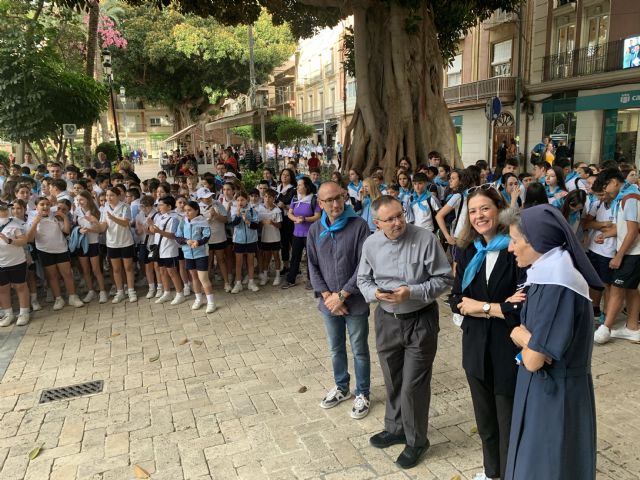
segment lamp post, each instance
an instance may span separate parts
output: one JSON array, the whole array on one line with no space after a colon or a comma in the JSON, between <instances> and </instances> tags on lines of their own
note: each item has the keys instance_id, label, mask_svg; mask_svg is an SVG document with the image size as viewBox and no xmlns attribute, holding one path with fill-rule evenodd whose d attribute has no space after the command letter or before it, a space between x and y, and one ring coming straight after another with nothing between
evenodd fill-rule
<instances>
[{"instance_id":1,"label":"lamp post","mask_svg":"<svg viewBox=\"0 0 640 480\"><path fill-rule=\"evenodd\" d=\"M117 119L117 115L115 102L113 90L112 85L112 72L111 55L108 49L104 49L102 52L103 60L103 69L108 81L110 96L110 100L113 114L114 126L116 141L116 145L118 156L119 161L123 160L122 148L119 137Z\"/></svg>"},{"instance_id":2,"label":"lamp post","mask_svg":"<svg viewBox=\"0 0 640 480\"><path fill-rule=\"evenodd\" d=\"M128 147L128 126L126 114L126 93L125 88L124 86L120 86L119 94L119 98L122 104L123 110L124 123L125 139L125 143Z\"/></svg>"}]
</instances>

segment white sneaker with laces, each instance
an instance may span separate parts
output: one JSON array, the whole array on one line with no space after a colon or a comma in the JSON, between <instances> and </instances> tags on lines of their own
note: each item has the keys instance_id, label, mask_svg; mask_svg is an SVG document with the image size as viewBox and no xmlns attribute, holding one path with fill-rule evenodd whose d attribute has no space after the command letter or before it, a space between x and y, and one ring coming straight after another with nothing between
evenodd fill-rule
<instances>
[{"instance_id":1,"label":"white sneaker with laces","mask_svg":"<svg viewBox=\"0 0 640 480\"><path fill-rule=\"evenodd\" d=\"M124 300L125 299L125 295L124 292L117 292L113 299L112 300L112 304L117 304Z\"/></svg>"},{"instance_id":2,"label":"white sneaker with laces","mask_svg":"<svg viewBox=\"0 0 640 480\"><path fill-rule=\"evenodd\" d=\"M161 298L164 294L162 288L158 288L156 291L155 298ZM161 303L163 302L158 302Z\"/></svg>"},{"instance_id":3,"label":"white sneaker with laces","mask_svg":"<svg viewBox=\"0 0 640 480\"><path fill-rule=\"evenodd\" d=\"M202 302L200 299L196 299L193 303L191 307L191 310L197 310L202 307Z\"/></svg>"},{"instance_id":4,"label":"white sneaker with laces","mask_svg":"<svg viewBox=\"0 0 640 480\"><path fill-rule=\"evenodd\" d=\"M129 291L128 294L129 301L130 303L134 303L138 301L137 292L133 291Z\"/></svg>"},{"instance_id":5,"label":"white sneaker with laces","mask_svg":"<svg viewBox=\"0 0 640 480\"><path fill-rule=\"evenodd\" d=\"M600 344L605 344L610 340L611 336L611 332L609 328L604 325L600 325L594 333L594 342Z\"/></svg>"},{"instance_id":6,"label":"white sneaker with laces","mask_svg":"<svg viewBox=\"0 0 640 480\"><path fill-rule=\"evenodd\" d=\"M15 317L13 313L9 314L6 314L0 321L0 327L7 327L11 325L15 319Z\"/></svg>"},{"instance_id":7,"label":"white sneaker with laces","mask_svg":"<svg viewBox=\"0 0 640 480\"><path fill-rule=\"evenodd\" d=\"M16 325L19 326L24 326L28 324L30 320L30 315L27 313L23 314L20 314L17 318Z\"/></svg>"},{"instance_id":8,"label":"white sneaker with laces","mask_svg":"<svg viewBox=\"0 0 640 480\"><path fill-rule=\"evenodd\" d=\"M173 299L170 304L173 305L178 305L184 302L185 300L184 294L176 293L175 297Z\"/></svg>"},{"instance_id":9,"label":"white sneaker with laces","mask_svg":"<svg viewBox=\"0 0 640 480\"><path fill-rule=\"evenodd\" d=\"M206 310L206 312L207 314L214 313L217 307L216 306L214 303L207 303Z\"/></svg>"},{"instance_id":10,"label":"white sneaker with laces","mask_svg":"<svg viewBox=\"0 0 640 480\"><path fill-rule=\"evenodd\" d=\"M248 289L254 292L256 292L260 290L258 286L255 283L253 279L250 279L248 283Z\"/></svg>"},{"instance_id":11,"label":"white sneaker with laces","mask_svg":"<svg viewBox=\"0 0 640 480\"><path fill-rule=\"evenodd\" d=\"M171 297L170 292L163 292L159 298L157 294L156 295L157 298L155 302L157 304L161 304L167 302L171 300Z\"/></svg>"},{"instance_id":12,"label":"white sneaker with laces","mask_svg":"<svg viewBox=\"0 0 640 480\"><path fill-rule=\"evenodd\" d=\"M107 303L108 299L108 294L105 290L99 292L99 303L102 304Z\"/></svg>"},{"instance_id":13,"label":"white sneaker with laces","mask_svg":"<svg viewBox=\"0 0 640 480\"><path fill-rule=\"evenodd\" d=\"M94 290L90 290L82 300L85 303L89 303L96 298L96 293Z\"/></svg>"},{"instance_id":14,"label":"white sneaker with laces","mask_svg":"<svg viewBox=\"0 0 640 480\"><path fill-rule=\"evenodd\" d=\"M72 294L74 295L69 295L68 301L69 305L74 306L72 307L80 308L84 306L84 302L81 300L77 294Z\"/></svg>"},{"instance_id":15,"label":"white sneaker with laces","mask_svg":"<svg viewBox=\"0 0 640 480\"><path fill-rule=\"evenodd\" d=\"M355 398L353 404L351 412L351 418L357 419L361 419L367 416L369 412L370 406L370 401L367 395L362 394L358 394Z\"/></svg>"},{"instance_id":16,"label":"white sneaker with laces","mask_svg":"<svg viewBox=\"0 0 640 480\"><path fill-rule=\"evenodd\" d=\"M42 306L40 304L37 299L31 302L31 307L33 311L38 311L42 310Z\"/></svg>"},{"instance_id":17,"label":"white sneaker with laces","mask_svg":"<svg viewBox=\"0 0 640 480\"><path fill-rule=\"evenodd\" d=\"M55 311L61 310L66 304L66 303L62 297L58 297L55 301L53 307L51 308Z\"/></svg>"},{"instance_id":18,"label":"white sneaker with laces","mask_svg":"<svg viewBox=\"0 0 640 480\"><path fill-rule=\"evenodd\" d=\"M610 332L611 338L623 339L636 342L640 342L640 330L632 330L625 326L618 329L612 329Z\"/></svg>"},{"instance_id":19,"label":"white sneaker with laces","mask_svg":"<svg viewBox=\"0 0 640 480\"><path fill-rule=\"evenodd\" d=\"M320 403L320 407L327 409L332 408L344 401L352 397L350 391L344 392L336 386L328 392Z\"/></svg>"},{"instance_id":20,"label":"white sneaker with laces","mask_svg":"<svg viewBox=\"0 0 640 480\"><path fill-rule=\"evenodd\" d=\"M149 299L150 299L154 298L156 294L156 290L154 289L149 289L148 293L146 294L146 298Z\"/></svg>"},{"instance_id":21,"label":"white sneaker with laces","mask_svg":"<svg viewBox=\"0 0 640 480\"><path fill-rule=\"evenodd\" d=\"M243 289L243 287L240 281L236 282L232 290L231 291L232 294L236 294L241 292Z\"/></svg>"}]
</instances>

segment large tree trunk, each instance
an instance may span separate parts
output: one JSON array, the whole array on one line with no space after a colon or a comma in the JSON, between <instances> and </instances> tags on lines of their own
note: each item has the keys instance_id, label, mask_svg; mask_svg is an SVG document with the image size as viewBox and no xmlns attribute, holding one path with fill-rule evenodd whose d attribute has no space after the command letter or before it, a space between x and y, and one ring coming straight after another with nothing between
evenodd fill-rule
<instances>
[{"instance_id":1,"label":"large tree trunk","mask_svg":"<svg viewBox=\"0 0 640 480\"><path fill-rule=\"evenodd\" d=\"M360 6L354 10L354 29L357 93L355 110L345 138L345 170L355 168L367 175L377 166L383 166L385 177L392 178L396 167L403 156L409 157L413 167L427 162L428 151L438 150L450 164L461 165L455 138L455 131L443 95L443 61L438 45L432 15L424 5L418 11L411 11L394 2L376 4L369 8ZM415 20L415 33L409 33L405 27L409 17Z\"/></svg>"},{"instance_id":2,"label":"large tree trunk","mask_svg":"<svg viewBox=\"0 0 640 480\"><path fill-rule=\"evenodd\" d=\"M100 12L100 9L98 0L94 0L89 3L88 33L87 40L87 49L86 66L85 73L94 79L97 48L97 31ZM89 166L91 162L92 144L92 132L93 124L84 125L83 145L84 149L84 162L85 166Z\"/></svg>"}]
</instances>

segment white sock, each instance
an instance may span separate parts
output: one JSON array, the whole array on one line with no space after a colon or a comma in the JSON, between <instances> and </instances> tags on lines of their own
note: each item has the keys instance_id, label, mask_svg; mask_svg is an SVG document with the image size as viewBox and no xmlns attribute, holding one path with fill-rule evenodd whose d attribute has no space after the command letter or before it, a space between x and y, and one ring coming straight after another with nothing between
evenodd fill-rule
<instances>
[{"instance_id":1,"label":"white sock","mask_svg":"<svg viewBox=\"0 0 640 480\"><path fill-rule=\"evenodd\" d=\"M158 283L156 287L156 289L162 291L163 289L162 284L160 283Z\"/></svg>"},{"instance_id":2,"label":"white sock","mask_svg":"<svg viewBox=\"0 0 640 480\"><path fill-rule=\"evenodd\" d=\"M210 304L214 304L214 294L208 294L206 295L207 299L207 303Z\"/></svg>"},{"instance_id":3,"label":"white sock","mask_svg":"<svg viewBox=\"0 0 640 480\"><path fill-rule=\"evenodd\" d=\"M171 291L169 290L164 290L164 295L170 295Z\"/></svg>"},{"instance_id":4,"label":"white sock","mask_svg":"<svg viewBox=\"0 0 640 480\"><path fill-rule=\"evenodd\" d=\"M28 307L26 308L20 308L20 315L24 315L24 314L28 315L30 313L30 309Z\"/></svg>"},{"instance_id":5,"label":"white sock","mask_svg":"<svg viewBox=\"0 0 640 480\"><path fill-rule=\"evenodd\" d=\"M202 301L203 295L202 293L195 293L195 297L196 301Z\"/></svg>"},{"instance_id":6,"label":"white sock","mask_svg":"<svg viewBox=\"0 0 640 480\"><path fill-rule=\"evenodd\" d=\"M128 294L130 295L132 294L136 294L136 290L132 288L129 288L128 290Z\"/></svg>"},{"instance_id":7,"label":"white sock","mask_svg":"<svg viewBox=\"0 0 640 480\"><path fill-rule=\"evenodd\" d=\"M124 293L124 291L122 290L117 290L116 293L118 295L123 295Z\"/></svg>"},{"instance_id":8,"label":"white sock","mask_svg":"<svg viewBox=\"0 0 640 480\"><path fill-rule=\"evenodd\" d=\"M53 300L57 301L58 299L62 299L62 297L60 296L58 296Z\"/></svg>"},{"instance_id":9,"label":"white sock","mask_svg":"<svg viewBox=\"0 0 640 480\"><path fill-rule=\"evenodd\" d=\"M154 283L150 283L149 286L149 290L155 290L155 285Z\"/></svg>"}]
</instances>

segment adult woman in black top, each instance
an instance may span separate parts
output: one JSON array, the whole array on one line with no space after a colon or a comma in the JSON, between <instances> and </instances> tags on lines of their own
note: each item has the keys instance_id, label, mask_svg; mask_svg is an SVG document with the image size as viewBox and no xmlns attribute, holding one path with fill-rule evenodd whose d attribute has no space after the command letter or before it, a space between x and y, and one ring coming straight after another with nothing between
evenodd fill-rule
<instances>
[{"instance_id":1,"label":"adult woman in black top","mask_svg":"<svg viewBox=\"0 0 640 480\"><path fill-rule=\"evenodd\" d=\"M453 312L464 316L461 328L463 332L462 346L463 362L471 393L478 430L483 446L484 472L473 477L480 479L502 478L505 472L517 371L515 357L519 350L510 339L510 331L520 324L520 312L524 294L517 292L519 283L524 282L524 272L518 268L514 255L508 252L509 238L498 219L500 211L506 207L505 199L493 186L482 186L471 189L467 199L468 209L466 223L458 241L460 249L450 304Z\"/></svg>"},{"instance_id":2,"label":"adult woman in black top","mask_svg":"<svg viewBox=\"0 0 640 480\"><path fill-rule=\"evenodd\" d=\"M292 200L296 193L296 181L295 174L290 168L285 168L280 173L278 186L276 190L277 192L276 203L283 213L283 219L280 231L281 237L281 253L284 266L280 274L288 273L291 247L293 237L294 223L289 219L287 214Z\"/></svg>"}]
</instances>

